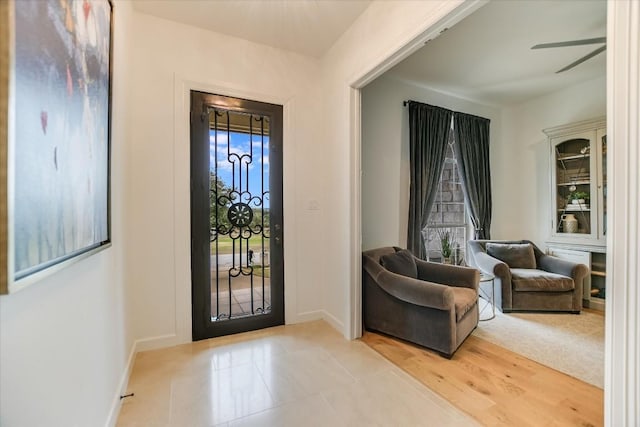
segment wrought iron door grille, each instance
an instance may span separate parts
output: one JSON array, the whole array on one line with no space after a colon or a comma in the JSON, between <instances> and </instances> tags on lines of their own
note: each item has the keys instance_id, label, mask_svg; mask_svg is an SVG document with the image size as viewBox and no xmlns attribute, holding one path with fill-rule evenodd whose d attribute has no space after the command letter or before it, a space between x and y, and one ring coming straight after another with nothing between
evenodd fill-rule
<instances>
[{"instance_id":1,"label":"wrought iron door grille","mask_svg":"<svg viewBox=\"0 0 640 427\"><path fill-rule=\"evenodd\" d=\"M270 262L269 165L269 117L213 107L208 107L210 130L210 176L209 183L210 203L211 293L211 321L220 321L269 313L271 309Z\"/></svg>"}]
</instances>

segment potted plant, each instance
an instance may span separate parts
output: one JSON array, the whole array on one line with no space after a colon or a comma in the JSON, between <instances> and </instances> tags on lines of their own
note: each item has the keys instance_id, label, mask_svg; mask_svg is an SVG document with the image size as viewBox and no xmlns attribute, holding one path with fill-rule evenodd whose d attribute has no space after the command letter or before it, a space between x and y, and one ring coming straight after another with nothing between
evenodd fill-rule
<instances>
[{"instance_id":1,"label":"potted plant","mask_svg":"<svg viewBox=\"0 0 640 427\"><path fill-rule=\"evenodd\" d=\"M568 195L567 199L569 202L570 200L572 204L584 204L589 201L590 197L589 193L582 191L573 191Z\"/></svg>"},{"instance_id":2,"label":"potted plant","mask_svg":"<svg viewBox=\"0 0 640 427\"><path fill-rule=\"evenodd\" d=\"M451 242L451 231L443 229L438 229L438 233L441 245L441 252L445 263L450 263L450 257L452 253Z\"/></svg>"}]
</instances>

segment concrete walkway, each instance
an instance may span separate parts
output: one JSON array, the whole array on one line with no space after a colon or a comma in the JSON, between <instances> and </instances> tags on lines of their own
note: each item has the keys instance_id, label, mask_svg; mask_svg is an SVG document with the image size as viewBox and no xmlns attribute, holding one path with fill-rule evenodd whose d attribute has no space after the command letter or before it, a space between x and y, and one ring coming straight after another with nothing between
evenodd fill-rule
<instances>
[{"instance_id":1,"label":"concrete walkway","mask_svg":"<svg viewBox=\"0 0 640 427\"><path fill-rule=\"evenodd\" d=\"M261 276L253 275L253 284L250 276L241 275L237 277L232 277L229 283L229 276L227 272L220 272L218 276L218 289L216 294L216 279L215 272L212 272L211 297L212 317L228 318L229 314L233 317L242 317L256 313L261 313L264 311L270 311L270 303L271 295L269 278L264 278L264 295L263 292L263 281ZM229 293L229 284L230 282L231 288ZM253 298L253 308L252 305L252 296Z\"/></svg>"}]
</instances>

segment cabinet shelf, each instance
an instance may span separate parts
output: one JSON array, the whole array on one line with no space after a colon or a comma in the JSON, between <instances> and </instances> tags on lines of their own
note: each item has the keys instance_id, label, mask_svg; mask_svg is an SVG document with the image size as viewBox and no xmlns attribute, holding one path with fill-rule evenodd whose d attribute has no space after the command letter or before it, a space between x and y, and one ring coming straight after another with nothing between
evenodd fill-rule
<instances>
[{"instance_id":1,"label":"cabinet shelf","mask_svg":"<svg viewBox=\"0 0 640 427\"><path fill-rule=\"evenodd\" d=\"M591 183L591 181L589 180L582 180L578 181L562 183L558 183L555 185L559 186L563 186L580 185L587 185Z\"/></svg>"},{"instance_id":2,"label":"cabinet shelf","mask_svg":"<svg viewBox=\"0 0 640 427\"><path fill-rule=\"evenodd\" d=\"M603 271L593 271L592 269L591 274L591 275L596 276L602 277L606 277L606 273Z\"/></svg>"},{"instance_id":3,"label":"cabinet shelf","mask_svg":"<svg viewBox=\"0 0 640 427\"><path fill-rule=\"evenodd\" d=\"M565 161L574 160L578 160L590 157L590 154L578 154L576 155L566 155L562 156L562 155L557 158L558 161Z\"/></svg>"}]
</instances>

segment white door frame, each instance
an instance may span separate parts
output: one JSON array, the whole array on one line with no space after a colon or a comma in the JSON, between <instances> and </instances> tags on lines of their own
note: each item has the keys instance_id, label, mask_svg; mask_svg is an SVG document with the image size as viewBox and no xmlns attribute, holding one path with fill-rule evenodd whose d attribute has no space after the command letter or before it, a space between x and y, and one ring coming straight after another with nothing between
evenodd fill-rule
<instances>
[{"instance_id":1,"label":"white door frame","mask_svg":"<svg viewBox=\"0 0 640 427\"><path fill-rule=\"evenodd\" d=\"M487 0L471 0L463 3L454 9L442 19L431 25L427 25L419 35L392 54L385 58L380 58L380 63L359 77L351 81L347 88L350 102L350 193L350 224L351 236L350 240L351 266L351 273L349 293L349 312L347 317L349 324L345 331L350 340L362 336L362 258L361 177L361 89L400 62L424 46L426 42L433 39L484 5Z\"/></svg>"},{"instance_id":2,"label":"white door frame","mask_svg":"<svg viewBox=\"0 0 640 427\"><path fill-rule=\"evenodd\" d=\"M610 152L607 157L608 182L607 253L607 287L605 331L605 426L631 426L640 424L640 198L640 13L640 3L636 0L610 0L608 4L607 38L607 127Z\"/></svg>"}]
</instances>

